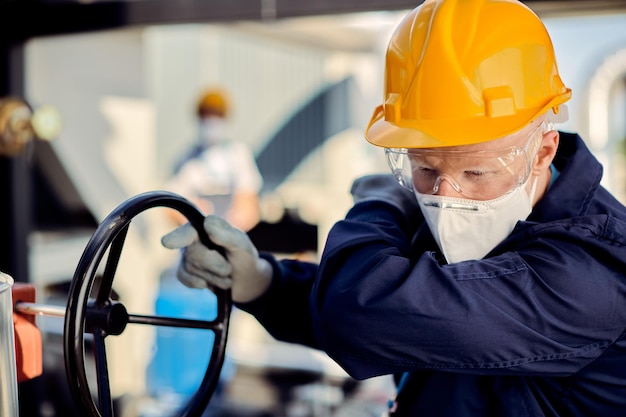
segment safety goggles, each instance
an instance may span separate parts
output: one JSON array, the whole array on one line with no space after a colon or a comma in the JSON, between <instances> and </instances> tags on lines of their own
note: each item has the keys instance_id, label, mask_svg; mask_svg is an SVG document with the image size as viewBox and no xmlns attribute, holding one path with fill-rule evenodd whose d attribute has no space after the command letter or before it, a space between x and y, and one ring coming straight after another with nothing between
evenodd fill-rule
<instances>
[{"instance_id":1,"label":"safety goggles","mask_svg":"<svg viewBox=\"0 0 626 417\"><path fill-rule=\"evenodd\" d=\"M491 200L503 195L526 182L530 174L533 160L537 152L544 130L545 124L540 124L531 134L523 147L514 146L501 149L475 151L442 148L412 149L386 148L385 153L392 172L402 186L422 194L437 194L445 181L459 194L468 199L479 200Z\"/></svg>"}]
</instances>

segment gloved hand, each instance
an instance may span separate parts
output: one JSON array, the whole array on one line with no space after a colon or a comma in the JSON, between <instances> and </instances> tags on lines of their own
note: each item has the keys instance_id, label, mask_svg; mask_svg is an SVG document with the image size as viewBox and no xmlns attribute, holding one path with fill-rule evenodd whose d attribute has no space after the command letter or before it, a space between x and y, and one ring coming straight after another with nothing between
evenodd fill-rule
<instances>
[{"instance_id":1,"label":"gloved hand","mask_svg":"<svg viewBox=\"0 0 626 417\"><path fill-rule=\"evenodd\" d=\"M184 248L183 255L177 271L177 277L184 285L194 288L210 288L217 287L223 289L232 288L232 301L241 302L247 302L256 299L266 291L271 282L273 270L271 264L258 256L258 251L244 232L231 226L223 219L217 216L209 215L204 219L204 228L212 241L225 250L226 258L217 251L209 249L199 241L196 230L188 223L176 229L162 237L162 245L171 249L177 249Z\"/></svg>"},{"instance_id":2,"label":"gloved hand","mask_svg":"<svg viewBox=\"0 0 626 417\"><path fill-rule=\"evenodd\" d=\"M352 185L351 192L355 204L364 201L382 201L393 205L399 208L403 213L408 214L412 211L419 208L415 198L411 191L401 186L392 174L374 174L362 177L355 180Z\"/></svg>"}]
</instances>

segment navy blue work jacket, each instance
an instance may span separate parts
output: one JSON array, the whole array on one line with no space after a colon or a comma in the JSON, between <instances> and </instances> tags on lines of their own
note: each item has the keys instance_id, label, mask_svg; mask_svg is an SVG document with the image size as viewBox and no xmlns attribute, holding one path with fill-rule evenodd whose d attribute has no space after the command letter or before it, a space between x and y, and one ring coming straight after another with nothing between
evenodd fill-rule
<instances>
[{"instance_id":1,"label":"navy blue work jacket","mask_svg":"<svg viewBox=\"0 0 626 417\"><path fill-rule=\"evenodd\" d=\"M526 221L518 223L512 234L482 260L445 264L412 196L400 192L396 201L369 201L358 203L330 231L320 265L291 261L278 262L266 255L275 266L275 277L269 291L256 301L240 306L253 314L277 339L305 344L325 351L355 379L412 372L408 384L399 394L397 416L452 417L494 416L499 417L601 417L626 416L626 208L599 185L603 169L577 135L563 133L554 164L560 174Z\"/></svg>"}]
</instances>

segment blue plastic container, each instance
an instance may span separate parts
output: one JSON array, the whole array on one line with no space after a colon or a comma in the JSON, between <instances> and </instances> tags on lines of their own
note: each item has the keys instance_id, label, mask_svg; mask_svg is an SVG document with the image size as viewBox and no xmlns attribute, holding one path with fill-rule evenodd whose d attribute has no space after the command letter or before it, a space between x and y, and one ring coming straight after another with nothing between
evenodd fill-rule
<instances>
[{"instance_id":1,"label":"blue plastic container","mask_svg":"<svg viewBox=\"0 0 626 417\"><path fill-rule=\"evenodd\" d=\"M197 391L206 371L214 341L214 333L209 330L157 326L152 358L147 371L147 387L150 394L155 397L170 397L178 395L183 401ZM217 318L217 296L207 289L195 289L187 288L177 280L172 272L168 271L162 276L155 306L155 314L163 316L192 319L211 320Z\"/></svg>"}]
</instances>

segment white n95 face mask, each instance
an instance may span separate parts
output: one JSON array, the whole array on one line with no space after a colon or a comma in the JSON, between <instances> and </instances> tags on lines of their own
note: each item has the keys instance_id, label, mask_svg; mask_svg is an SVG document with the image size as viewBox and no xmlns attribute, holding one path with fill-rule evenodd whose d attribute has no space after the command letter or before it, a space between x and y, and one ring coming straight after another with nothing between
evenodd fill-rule
<instances>
[{"instance_id":1,"label":"white n95 face mask","mask_svg":"<svg viewBox=\"0 0 626 417\"><path fill-rule=\"evenodd\" d=\"M228 137L228 134L226 121L221 118L217 117L209 117L201 120L200 122L199 133L202 140L206 145L210 145L226 141Z\"/></svg>"},{"instance_id":2,"label":"white n95 face mask","mask_svg":"<svg viewBox=\"0 0 626 417\"><path fill-rule=\"evenodd\" d=\"M509 235L519 220L525 220L532 211L532 202L535 192L537 180L535 178L530 195L525 190L525 184L496 199L482 201L426 194L415 193L419 205L427 223L437 243L448 263L454 263L469 260L476 260L481 259Z\"/></svg>"}]
</instances>

